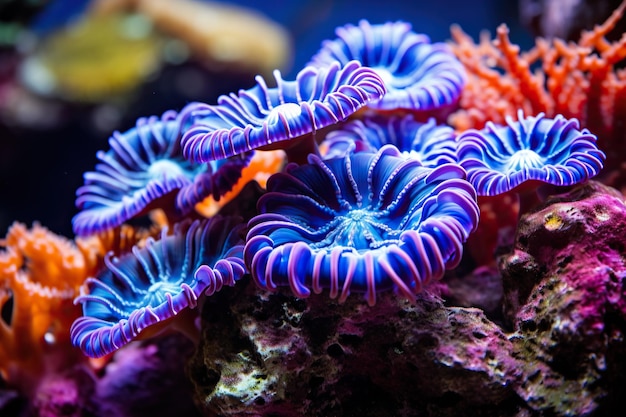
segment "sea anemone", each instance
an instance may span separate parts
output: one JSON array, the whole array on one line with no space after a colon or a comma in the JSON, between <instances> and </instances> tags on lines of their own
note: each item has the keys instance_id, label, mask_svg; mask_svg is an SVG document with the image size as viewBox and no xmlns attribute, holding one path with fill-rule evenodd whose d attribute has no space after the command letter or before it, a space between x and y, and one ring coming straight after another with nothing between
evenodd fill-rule
<instances>
[{"instance_id":1,"label":"sea anemone","mask_svg":"<svg viewBox=\"0 0 626 417\"><path fill-rule=\"evenodd\" d=\"M159 330L166 324L178 325L177 329L189 334L194 333L186 320L172 323L174 316L183 316L183 312L195 308L202 297L217 292L225 285L232 286L245 272L242 257L242 231L244 226L238 218L217 216L212 219L174 225L173 235L167 235L167 227L163 230L160 240L148 239L143 249L134 248L132 253L119 257L108 256L105 260L106 268L96 277L86 279L87 290L75 299L75 303L82 303L84 316L75 321L71 328L72 343L90 357L100 357L117 350L150 328L154 331Z\"/></svg>"},{"instance_id":2,"label":"sea anemone","mask_svg":"<svg viewBox=\"0 0 626 417\"><path fill-rule=\"evenodd\" d=\"M268 192L259 199L258 207L261 214L250 220L244 253L244 259L255 281L260 287L272 290L288 284L297 297L307 297L312 289L316 294L329 287L331 297L344 301L351 291L363 292L370 306L375 304L377 291L394 289L410 299L430 280L441 278L446 269L458 265L462 252L462 245L479 220L475 190L465 179L465 171L456 164L446 164L433 168L424 167L416 160L404 158L395 147L388 144L375 153L363 152L350 154L342 158L323 160L314 155L309 155L309 164L300 166L291 163L283 173L274 174L268 181Z\"/></svg>"},{"instance_id":3,"label":"sea anemone","mask_svg":"<svg viewBox=\"0 0 626 417\"><path fill-rule=\"evenodd\" d=\"M418 122L413 115L387 117L380 115L373 115L360 120L349 121L340 128L328 133L324 141L327 148L326 157L342 156L349 150L375 152L383 146L389 144L396 146L406 157L417 159L425 166L434 167L446 163L456 163L456 139L454 131L450 126L437 124L434 118L430 118L426 123Z\"/></svg>"},{"instance_id":4,"label":"sea anemone","mask_svg":"<svg viewBox=\"0 0 626 417\"><path fill-rule=\"evenodd\" d=\"M437 109L449 106L457 102L466 80L464 67L445 43L431 43L427 35L414 33L410 24L402 21L373 25L366 20L360 20L358 27L350 24L336 28L337 39L324 41L319 52L313 56L309 65L322 67L338 61L343 64L355 59L363 65L374 69L384 81L388 93L380 100L369 104L370 108L391 109L403 108L423 111Z\"/></svg>"},{"instance_id":5,"label":"sea anemone","mask_svg":"<svg viewBox=\"0 0 626 417\"><path fill-rule=\"evenodd\" d=\"M288 148L294 145L293 139L305 136L343 120L368 103L381 98L385 92L382 80L373 70L363 67L354 60L342 66L335 62L322 70L307 66L297 74L295 81L284 81L277 69L274 73L277 86L270 89L261 76L256 77L257 85L248 90L241 90L237 93L218 97L218 105L198 104L183 111L194 124L184 134L182 140L183 152L186 157L197 162L204 162L222 159L258 148L275 146ZM294 160L292 149L285 149L290 161ZM315 152L314 147L309 147L308 151Z\"/></svg>"},{"instance_id":6,"label":"sea anemone","mask_svg":"<svg viewBox=\"0 0 626 417\"><path fill-rule=\"evenodd\" d=\"M183 128L180 117L173 111L168 111L161 117L139 118L135 127L123 133L115 132L109 140L111 149L107 152L99 151L96 156L100 161L95 170L84 174L85 184L77 190L76 206L81 210L73 219L73 228L77 235L88 235L115 227L132 218L146 213L153 208L163 208L171 216L177 218L193 211L194 205L210 194L218 197L229 190L238 179L240 171L249 161L249 155L238 156L212 165L194 163L183 158L179 142Z\"/></svg>"},{"instance_id":7,"label":"sea anemone","mask_svg":"<svg viewBox=\"0 0 626 417\"><path fill-rule=\"evenodd\" d=\"M596 145L597 137L585 129L580 130L578 119L565 119L562 115L558 115L553 119L544 117L543 113L525 118L523 112L519 110L517 122L507 116L505 127L488 122L485 128L481 130L470 129L459 135L457 152L460 164L466 169L469 180L481 196L494 196L511 190L528 181L538 181L558 186L574 185L596 175L602 168L605 155Z\"/></svg>"}]
</instances>

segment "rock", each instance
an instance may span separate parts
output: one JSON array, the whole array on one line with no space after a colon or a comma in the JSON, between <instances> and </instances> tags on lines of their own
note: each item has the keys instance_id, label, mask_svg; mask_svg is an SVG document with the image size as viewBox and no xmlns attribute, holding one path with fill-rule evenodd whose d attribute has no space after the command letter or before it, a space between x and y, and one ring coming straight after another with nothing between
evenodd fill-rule
<instances>
[{"instance_id":1,"label":"rock","mask_svg":"<svg viewBox=\"0 0 626 417\"><path fill-rule=\"evenodd\" d=\"M486 318L481 310L473 308L445 307L441 299L426 291L413 305L392 294L380 294L375 307L368 307L359 295L352 295L344 305L328 299L326 293L302 300L283 293L269 294L260 291L251 283L241 282L239 286L225 290L208 300L203 311L204 337L190 367L199 401L217 416L263 415L280 416L322 415L327 416L393 416L515 415L519 407L512 386L519 375L520 364L511 356L512 344L501 330Z\"/></svg>"},{"instance_id":2,"label":"rock","mask_svg":"<svg viewBox=\"0 0 626 417\"><path fill-rule=\"evenodd\" d=\"M162 416L175 416L196 417L200 416L193 399L193 387L187 377L185 370L185 363L193 350L192 342L180 334L174 333L139 342L134 342L117 351L112 360L104 369L104 374L98 380L92 400L96 406L96 416L136 417L141 416L157 417Z\"/></svg>"},{"instance_id":3,"label":"rock","mask_svg":"<svg viewBox=\"0 0 626 417\"><path fill-rule=\"evenodd\" d=\"M561 416L611 415L626 393L626 345L623 340L626 329L626 266L624 262L626 239L626 207L622 195L610 188L590 181L566 194L551 197L542 208L521 217L513 252L499 259L504 282L505 314L512 321L517 333L511 339L515 347L515 357L523 363L524 382L515 388L519 395L532 408L543 414Z\"/></svg>"},{"instance_id":4,"label":"rock","mask_svg":"<svg viewBox=\"0 0 626 417\"><path fill-rule=\"evenodd\" d=\"M489 266L480 266L464 276L460 276L456 274L449 274L443 279L442 284L447 285L443 291L448 305L479 308L484 312L488 319L501 326L503 320L502 313L502 301L503 296L502 279L497 268Z\"/></svg>"}]
</instances>

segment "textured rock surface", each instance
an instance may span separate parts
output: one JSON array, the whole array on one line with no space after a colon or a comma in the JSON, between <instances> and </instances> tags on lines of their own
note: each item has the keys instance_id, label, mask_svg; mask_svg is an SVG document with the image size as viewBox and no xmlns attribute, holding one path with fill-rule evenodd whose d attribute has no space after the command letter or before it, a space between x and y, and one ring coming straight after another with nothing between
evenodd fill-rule
<instances>
[{"instance_id":1,"label":"textured rock surface","mask_svg":"<svg viewBox=\"0 0 626 417\"><path fill-rule=\"evenodd\" d=\"M92 399L97 416L110 416L123 417L146 416L152 417L167 416L178 416L193 417L200 416L193 399L193 387L187 377L185 370L185 363L193 350L193 344L185 337L177 333L142 342L134 343L118 351L114 356L113 361L106 366L104 374L98 379Z\"/></svg>"},{"instance_id":2,"label":"textured rock surface","mask_svg":"<svg viewBox=\"0 0 626 417\"><path fill-rule=\"evenodd\" d=\"M231 297L213 297L204 308L204 340L191 364L199 398L215 415L328 416L393 416L450 415L502 415L503 409L513 415L517 408L517 399L511 386L519 375L519 364L511 357L512 344L497 326L488 321L481 310L473 308L446 308L438 297L425 293L414 306L391 295L382 297L374 308L370 308L356 295L341 306L324 295L302 300L279 294L259 294L252 284L243 284L231 291Z\"/></svg>"},{"instance_id":3,"label":"textured rock surface","mask_svg":"<svg viewBox=\"0 0 626 417\"><path fill-rule=\"evenodd\" d=\"M488 319L498 324L502 324L503 319L502 314L502 307L503 295L502 280L499 271L496 267L486 266L481 266L461 276L454 273L449 273L442 282L442 293L448 305L467 307L475 307L483 310Z\"/></svg>"},{"instance_id":4,"label":"textured rock surface","mask_svg":"<svg viewBox=\"0 0 626 417\"><path fill-rule=\"evenodd\" d=\"M500 259L504 282L506 312L518 333L511 338L516 348L516 355L523 365L524 382L516 389L519 395L533 408L544 413L561 416L610 415L626 393L626 346L624 340L626 329L626 266L624 262L626 238L626 209L622 196L613 190L597 183L591 182L568 193L551 198L542 209L521 218L514 251Z\"/></svg>"}]
</instances>

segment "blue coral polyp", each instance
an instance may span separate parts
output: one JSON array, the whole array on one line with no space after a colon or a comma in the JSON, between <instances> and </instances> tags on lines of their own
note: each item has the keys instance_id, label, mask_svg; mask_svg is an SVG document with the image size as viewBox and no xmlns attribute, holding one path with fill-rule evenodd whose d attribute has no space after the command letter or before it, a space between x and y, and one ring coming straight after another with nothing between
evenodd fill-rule
<instances>
[{"instance_id":1,"label":"blue coral polyp","mask_svg":"<svg viewBox=\"0 0 626 417\"><path fill-rule=\"evenodd\" d=\"M277 87L269 88L262 77L256 76L257 85L252 88L220 97L217 105L194 103L193 107L183 110L185 117L192 125L182 137L183 154L189 159L198 162L218 160L279 142L297 138L341 121L367 104L382 97L386 91L380 78L372 69L363 67L355 60L342 65L335 63L323 69L306 67L297 74L295 82L283 80L279 72L274 71Z\"/></svg>"},{"instance_id":2,"label":"blue coral polyp","mask_svg":"<svg viewBox=\"0 0 626 417\"><path fill-rule=\"evenodd\" d=\"M405 156L420 161L424 166L433 167L446 163L457 163L456 146L456 135L450 126L437 124L435 119L431 118L426 122L417 121L413 115L399 116L376 116L367 116L360 120L353 120L343 124L340 128L328 133L323 142L327 147L327 157L342 156L350 150L375 152L383 146L389 144L396 146Z\"/></svg>"},{"instance_id":3,"label":"blue coral polyp","mask_svg":"<svg viewBox=\"0 0 626 417\"><path fill-rule=\"evenodd\" d=\"M558 114L554 119L548 118L542 113L535 116L524 117L523 112L519 110L517 122L508 117L506 126L501 126L488 122L485 128L481 130L470 129L459 135L457 150L459 162L467 171L469 180L475 187L479 195L494 196L514 189L527 181L538 181L558 186L567 186L582 182L597 175L603 166L605 155L597 146L597 137L585 128L581 130L577 119L568 119Z\"/></svg>"},{"instance_id":4,"label":"blue coral polyp","mask_svg":"<svg viewBox=\"0 0 626 417\"><path fill-rule=\"evenodd\" d=\"M289 286L297 297L305 297L329 289L331 297L344 301L351 292L364 293L368 304L375 305L377 291L394 289L412 301L426 283L442 277L446 269L458 265L462 252L462 245L477 225L479 213L474 189L465 179L465 171L457 164L443 164L434 168L423 167L418 161L405 158L393 145L385 145L377 152L352 153L340 158L323 160L313 155L309 155L309 165L289 165L285 172L273 175L267 182L268 193L261 197L258 204L260 214L250 221L244 252L244 260L257 284L262 288L273 290L280 286Z\"/></svg>"},{"instance_id":5,"label":"blue coral polyp","mask_svg":"<svg viewBox=\"0 0 626 417\"><path fill-rule=\"evenodd\" d=\"M74 301L83 305L83 316L75 321L71 329L72 343L90 357L101 357L118 349L137 337L148 328L173 318L186 309L194 309L202 297L215 293L225 285L231 286L246 273L242 257L243 243L242 237L244 226L239 218L217 216L207 220L198 220L175 225L173 234L167 235L167 228L163 231L160 240L149 239L143 249L133 248L132 252L119 258L108 255L105 260L105 269L96 277L87 279L82 294Z\"/></svg>"},{"instance_id":6,"label":"blue coral polyp","mask_svg":"<svg viewBox=\"0 0 626 417\"><path fill-rule=\"evenodd\" d=\"M193 211L195 205L209 195L219 197L231 189L240 176L241 170L249 163L250 155L242 155L214 165L200 164L186 160L183 156L179 141L184 128L181 118L176 112L168 111L161 117L139 118L135 127L123 133L115 132L109 140L110 150L106 152L100 151L96 155L100 161L95 170L84 174L85 184L77 190L76 206L81 210L72 220L74 233L82 236L94 234L118 226L132 218L143 214L152 207L164 208L175 217L181 217Z\"/></svg>"},{"instance_id":7,"label":"blue coral polyp","mask_svg":"<svg viewBox=\"0 0 626 417\"><path fill-rule=\"evenodd\" d=\"M388 93L380 100L368 105L371 107L390 110L400 108L423 111L444 108L457 102L466 83L466 70L445 43L431 43L427 35L413 32L410 23L400 21L373 25L362 19L358 26L346 25L336 29L337 39L324 41L319 52L313 56L309 65L321 67L336 62L345 63L351 60L357 60L364 66L371 67L379 74L385 83Z\"/></svg>"}]
</instances>

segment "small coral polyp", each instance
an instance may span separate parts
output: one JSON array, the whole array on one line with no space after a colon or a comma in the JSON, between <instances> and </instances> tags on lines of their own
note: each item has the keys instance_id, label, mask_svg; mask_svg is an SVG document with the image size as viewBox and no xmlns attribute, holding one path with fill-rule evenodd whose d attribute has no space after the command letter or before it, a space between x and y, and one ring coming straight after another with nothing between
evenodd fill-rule
<instances>
[{"instance_id":1,"label":"small coral polyp","mask_svg":"<svg viewBox=\"0 0 626 417\"><path fill-rule=\"evenodd\" d=\"M435 168L424 167L417 160L404 158L395 146L387 145L375 153L361 152L326 160L310 155L308 165L291 165L282 173L275 174L268 181L268 193L261 197L258 204L260 214L250 221L244 254L244 260L257 284L262 288L273 290L280 286L290 286L296 296L305 297L329 287L331 297L344 301L352 291L364 293L368 304L375 305L377 291L394 289L412 301L425 283L442 277L446 269L457 265L462 255L462 245L479 221L475 190L465 179L465 171L457 164L443 164Z\"/></svg>"},{"instance_id":2,"label":"small coral polyp","mask_svg":"<svg viewBox=\"0 0 626 417\"><path fill-rule=\"evenodd\" d=\"M323 142L327 147L326 157L342 156L350 150L375 152L387 144L395 145L405 156L420 161L424 166L433 167L446 163L457 163L456 146L456 136L454 131L450 126L437 124L434 118L430 118L426 123L418 121L411 114L403 116L367 116L360 120L352 120L327 135Z\"/></svg>"},{"instance_id":3,"label":"small coral polyp","mask_svg":"<svg viewBox=\"0 0 626 417\"><path fill-rule=\"evenodd\" d=\"M219 165L199 164L183 158L179 142L183 130L182 121L176 112L168 111L161 117L140 118L135 127L123 133L115 132L109 140L110 148L108 152L99 151L96 156L100 161L95 170L84 174L85 184L77 190L76 206L81 210L73 219L73 227L76 234L83 236L101 232L118 226L132 218L143 214L151 208L164 208L171 217L179 218L193 211L194 205L209 195L217 197L230 190L239 177L238 173L247 165L250 159L246 155L225 161Z\"/></svg>"},{"instance_id":4,"label":"small coral polyp","mask_svg":"<svg viewBox=\"0 0 626 417\"><path fill-rule=\"evenodd\" d=\"M494 196L511 190L528 181L538 181L558 186L568 186L584 181L597 175L602 168L605 157L604 153L597 148L597 137L586 129L581 130L577 119L567 119L560 114L553 118L546 118L542 112L536 116L524 117L523 112L519 111L517 120L507 117L507 124L502 126L489 122L483 130L471 129L459 134L457 151L459 162L467 171L469 180L475 187L479 195Z\"/></svg>"},{"instance_id":5,"label":"small coral polyp","mask_svg":"<svg viewBox=\"0 0 626 417\"><path fill-rule=\"evenodd\" d=\"M119 258L108 255L105 260L106 268L96 277L86 279L86 291L74 300L83 305L83 316L75 321L71 329L72 343L82 349L90 357L100 357L112 352L127 344L149 328L167 320L172 319L184 310L195 308L204 295L210 295L218 291L225 285L231 286L246 273L242 258L242 224L239 218L216 216L210 219L175 225L172 235L168 235L165 227L158 242L149 237L143 249L133 248L132 252Z\"/></svg>"},{"instance_id":6,"label":"small coral polyp","mask_svg":"<svg viewBox=\"0 0 626 417\"><path fill-rule=\"evenodd\" d=\"M361 66L357 61L351 61L342 66L336 62L322 69L306 67L297 74L295 82L283 80L279 71L274 71L277 87L269 88L262 77L256 76L257 85L248 90L240 90L238 94L219 96L217 105L196 103L183 110L185 119L193 124L185 133L181 141L184 155L191 160L199 162L218 160L276 143L301 137L343 120L370 102L380 99L386 92L381 79L372 69Z\"/></svg>"},{"instance_id":7,"label":"small coral polyp","mask_svg":"<svg viewBox=\"0 0 626 417\"><path fill-rule=\"evenodd\" d=\"M465 70L447 45L443 43L432 43L427 35L413 32L410 23L400 21L373 25L362 19L357 27L350 24L336 29L337 39L324 41L320 50L311 60L310 65L321 67L336 62L344 64L352 60L358 60L362 65L373 68L382 78L388 91L381 100L371 103L369 107L391 110L400 108L424 111L445 107L457 102L466 81Z\"/></svg>"}]
</instances>

